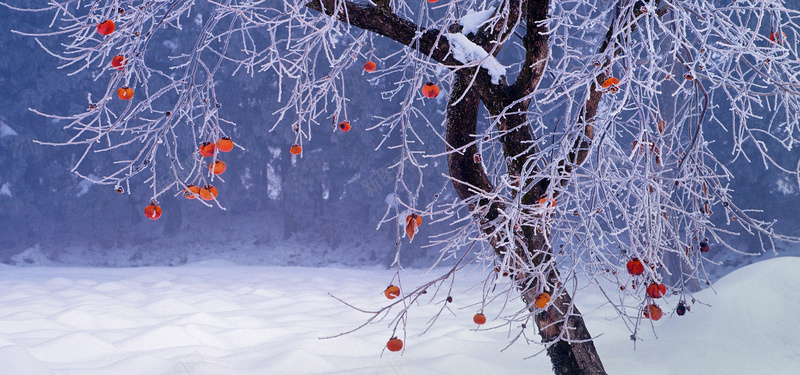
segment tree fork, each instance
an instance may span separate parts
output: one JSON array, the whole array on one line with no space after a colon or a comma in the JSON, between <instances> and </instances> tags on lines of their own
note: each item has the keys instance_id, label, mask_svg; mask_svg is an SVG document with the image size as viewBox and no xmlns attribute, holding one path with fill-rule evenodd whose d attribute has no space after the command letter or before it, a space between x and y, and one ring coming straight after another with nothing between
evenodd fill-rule
<instances>
[{"instance_id":1,"label":"tree fork","mask_svg":"<svg viewBox=\"0 0 800 375\"><path fill-rule=\"evenodd\" d=\"M480 163L474 163L472 156L478 149L473 143L476 130L480 100L474 88L469 87L470 71L464 70L455 74L447 112L447 127L446 138L448 145L448 166L454 187L462 200L468 201L479 193L478 189L489 192L493 189ZM547 351L556 373L565 375L582 374L600 375L606 374L601 361L578 309L574 306L568 293L563 292L543 311L535 314L534 319L543 340L548 346ZM538 249L535 253L546 252L540 261L546 261L550 256L544 236L531 228L525 228L525 242L528 250ZM531 313L537 312L534 303L538 294L537 289L528 284L532 279L532 275L523 275L518 281L517 286L522 293L522 298ZM489 222L497 218L498 203L480 202L490 205L486 215L478 220ZM492 243L498 256L503 256L506 250L498 248ZM550 280L557 280L557 272L554 268L550 273ZM486 233L491 232L491 226L482 226ZM552 295L555 285L549 291ZM459 102L453 103L460 98Z\"/></svg>"}]
</instances>

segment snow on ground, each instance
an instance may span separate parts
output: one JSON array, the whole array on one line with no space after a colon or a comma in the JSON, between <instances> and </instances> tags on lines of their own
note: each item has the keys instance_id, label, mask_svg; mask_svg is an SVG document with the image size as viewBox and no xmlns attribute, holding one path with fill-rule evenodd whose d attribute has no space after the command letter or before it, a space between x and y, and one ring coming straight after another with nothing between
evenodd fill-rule
<instances>
[{"instance_id":1,"label":"snow on ground","mask_svg":"<svg viewBox=\"0 0 800 375\"><path fill-rule=\"evenodd\" d=\"M387 303L382 291L392 278L392 270L279 267L245 267L223 262L205 262L179 267L128 268L0 267L0 374L456 374L551 374L549 360L543 355L524 360L542 347L520 343L501 353L508 341L508 328L475 331L471 319L480 300L480 275L468 275L458 280L452 306L456 315L445 313L428 333L420 336L430 315L438 311L438 306L422 304L411 311L404 353L381 352L391 332L387 320L342 337L321 341L319 337L338 334L359 325L367 317L329 297L328 292L364 309L374 309ZM577 299L592 333L599 336L595 342L610 374L800 374L800 258L783 257L761 262L731 273L714 285L717 294L708 289L695 295L713 308L696 304L685 317L667 316L654 324L659 339L654 338L648 323L635 351L628 332L599 294L587 290ZM417 285L431 278L412 271L402 279L405 286ZM497 310L487 310L488 328L497 325ZM677 301L671 300L661 306L674 305ZM522 305L511 301L513 309Z\"/></svg>"}]
</instances>

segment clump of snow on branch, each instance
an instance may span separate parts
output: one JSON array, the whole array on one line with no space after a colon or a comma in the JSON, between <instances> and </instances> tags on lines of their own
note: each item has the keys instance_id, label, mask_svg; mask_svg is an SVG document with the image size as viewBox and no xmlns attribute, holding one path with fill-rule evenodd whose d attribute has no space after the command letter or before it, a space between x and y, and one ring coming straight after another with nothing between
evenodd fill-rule
<instances>
[{"instance_id":1,"label":"clump of snow on branch","mask_svg":"<svg viewBox=\"0 0 800 375\"><path fill-rule=\"evenodd\" d=\"M468 39L463 33L448 33L446 36L450 42L451 52L456 60L465 64L469 65L478 63L481 67L487 69L488 73L492 78L491 80L493 84L499 84L501 79L506 73L506 67L501 64L495 57L490 55L482 48Z\"/></svg>"},{"instance_id":2,"label":"clump of snow on branch","mask_svg":"<svg viewBox=\"0 0 800 375\"><path fill-rule=\"evenodd\" d=\"M476 34L480 28L489 20L494 12L494 9L489 9L481 11L475 11L471 9L467 11L467 14L461 17L458 22L463 27L462 31L463 35Z\"/></svg>"}]
</instances>

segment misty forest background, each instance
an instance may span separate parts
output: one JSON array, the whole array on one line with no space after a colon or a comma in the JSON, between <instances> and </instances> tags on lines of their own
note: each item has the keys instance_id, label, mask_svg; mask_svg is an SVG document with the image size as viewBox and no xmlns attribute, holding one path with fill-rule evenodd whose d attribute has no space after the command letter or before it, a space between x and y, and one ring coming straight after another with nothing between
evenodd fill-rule
<instances>
[{"instance_id":1,"label":"misty forest background","mask_svg":"<svg viewBox=\"0 0 800 375\"><path fill-rule=\"evenodd\" d=\"M224 128L245 151L237 149L220 157L228 164L218 197L227 210L207 207L180 194L160 196L159 201L165 212L157 222L146 219L142 212L153 192L144 182L146 173L132 180L130 192L115 194L113 186L89 184L69 171L84 150L79 147L52 147L35 144L33 140L53 142L67 141L73 133L61 129L66 124L33 114L28 107L60 116L88 110L87 92L96 98L106 90L108 72L94 80L102 68L97 66L68 77L71 68L58 70L59 61L41 49L33 38L14 34L9 31L46 32L51 19L48 14L19 13L0 6L0 194L0 262L11 264L52 264L106 266L178 265L205 259L220 258L243 264L318 266L390 266L395 256L398 227L391 223L375 228L393 200L395 170L389 168L399 156L399 150L375 149L384 136L384 129L364 130L398 109L398 102L381 100L381 91L394 87L391 75L371 84L358 61L351 66L347 89L357 99L349 102L347 112L353 128L349 133L334 132L334 121L315 127L311 140L304 143L303 157L292 158L287 149L294 141L290 118L270 132L277 119L277 78L273 72L231 75L234 67L224 65L217 79L222 116L238 125ZM753 217L777 221L775 231L798 236L800 197L797 182L773 168L766 170L760 160L731 162L729 136L719 127L708 126L710 137L736 177L731 183L734 198L741 207L764 210ZM171 57L191 49L202 17L184 22L184 31L162 29L146 54L149 66L166 71ZM426 236L445 232L450 224L427 217L415 241L402 240L402 266L423 267L431 265L439 256L437 247L429 247ZM447 173L445 157L427 158L425 184L417 207L425 207L438 195L441 204L458 198L443 175ZM427 101L424 110L434 127L415 127L427 144L421 147L431 154L445 151L439 136L448 93L446 86L438 99ZM768 252L759 258L736 254L713 244L708 257L723 264L705 268L716 279L731 270L775 254ZM112 158L98 155L82 166L79 173L98 176L110 170ZM739 250L757 254L761 247L758 237L744 235L730 240ZM777 243L778 255L800 255L800 245ZM780 163L793 169L798 152L777 152ZM393 42L376 36L378 56L396 46ZM46 47L58 50L58 38L41 38ZM385 145L395 144L400 140L395 134ZM340 47L351 41L343 37Z\"/></svg>"}]
</instances>

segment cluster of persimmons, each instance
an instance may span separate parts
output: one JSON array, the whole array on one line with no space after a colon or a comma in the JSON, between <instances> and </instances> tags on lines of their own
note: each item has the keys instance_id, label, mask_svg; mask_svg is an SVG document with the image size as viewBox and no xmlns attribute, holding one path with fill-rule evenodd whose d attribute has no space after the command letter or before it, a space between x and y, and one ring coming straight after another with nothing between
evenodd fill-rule
<instances>
[{"instance_id":1,"label":"cluster of persimmons","mask_svg":"<svg viewBox=\"0 0 800 375\"><path fill-rule=\"evenodd\" d=\"M205 158L214 158L220 152L229 152L233 149L234 145L233 141L228 137L222 137L215 142L205 142L200 145L198 149L199 154ZM198 198L207 201L214 200L218 194L218 190L215 186L208 184L202 187L192 184L188 184L183 192L184 197L190 200ZM161 217L162 210L156 201L152 201L144 210L145 216L153 221ZM208 169L210 174L219 175L225 172L227 166L225 162L221 160L215 160L213 163L209 163Z\"/></svg>"},{"instance_id":2,"label":"cluster of persimmons","mask_svg":"<svg viewBox=\"0 0 800 375\"><path fill-rule=\"evenodd\" d=\"M200 145L198 151L201 156L207 158L217 156L217 151L224 152L230 152L235 145L229 137L221 137L215 142L205 142ZM197 186L189 183L184 190L183 194L188 199L194 199L198 197L207 201L214 200L218 193L218 189L212 185L208 184L202 187ZM148 219L155 220L160 218L162 214L162 209L154 199L144 210L144 214ZM115 32L116 26L112 20L105 20L96 26L97 33L102 36L106 36ZM215 160L208 166L210 174L219 175L224 173L227 167L225 162L221 160ZM118 98L122 100L131 100L134 95L134 89L128 86L122 86L117 91ZM127 63L125 56L121 55L116 55L111 60L111 66L118 70L124 70ZM118 186L115 190L119 193L123 192L122 188ZM165 115L170 116L169 111Z\"/></svg>"}]
</instances>

